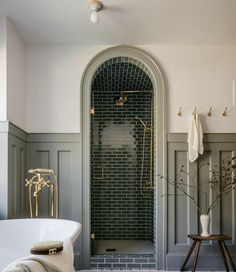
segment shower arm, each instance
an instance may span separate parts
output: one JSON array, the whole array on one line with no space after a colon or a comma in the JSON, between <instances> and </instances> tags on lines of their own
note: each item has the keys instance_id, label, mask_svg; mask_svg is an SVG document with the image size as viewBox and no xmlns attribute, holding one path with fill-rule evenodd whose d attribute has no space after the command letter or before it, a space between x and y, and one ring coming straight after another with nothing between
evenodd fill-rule
<instances>
[{"instance_id":1,"label":"shower arm","mask_svg":"<svg viewBox=\"0 0 236 272\"><path fill-rule=\"evenodd\" d=\"M121 95L127 93L151 93L152 95L152 91L150 90L130 90L128 91L123 91L122 90Z\"/></svg>"},{"instance_id":2,"label":"shower arm","mask_svg":"<svg viewBox=\"0 0 236 272\"><path fill-rule=\"evenodd\" d=\"M141 122L141 123L145 129L146 130L147 130L147 126L143 121L142 119L137 116L136 115L135 119Z\"/></svg>"}]
</instances>

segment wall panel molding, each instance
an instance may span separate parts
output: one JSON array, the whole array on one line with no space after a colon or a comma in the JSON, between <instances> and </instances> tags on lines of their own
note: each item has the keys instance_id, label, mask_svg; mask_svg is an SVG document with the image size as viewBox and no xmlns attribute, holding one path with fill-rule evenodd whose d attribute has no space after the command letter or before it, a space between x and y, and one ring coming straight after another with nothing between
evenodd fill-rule
<instances>
[{"instance_id":1,"label":"wall panel molding","mask_svg":"<svg viewBox=\"0 0 236 272\"><path fill-rule=\"evenodd\" d=\"M45 167L54 169L57 176L58 176L59 190L59 218L73 220L82 223L82 158L80 134L64 133L65 134L49 133L31 133L27 135L27 142L26 146L27 152L27 159L25 176L28 176L27 171L31 168L36 168ZM47 190L43 190L43 201L40 202L41 208L41 215L47 217L49 209L49 199ZM81 239L80 239L75 249L75 266L77 270L81 267L80 257ZM28 197L26 188L24 191L25 207L24 212L26 216L29 216L27 201Z\"/></svg>"},{"instance_id":2,"label":"wall panel molding","mask_svg":"<svg viewBox=\"0 0 236 272\"><path fill-rule=\"evenodd\" d=\"M27 141L27 134L26 132L15 125L13 123L9 122L9 134L10 134L15 137L25 142Z\"/></svg>"},{"instance_id":3,"label":"wall panel molding","mask_svg":"<svg viewBox=\"0 0 236 272\"><path fill-rule=\"evenodd\" d=\"M231 143L236 142L236 133L206 133L205 132L203 141L206 143L224 143L229 142ZM185 143L187 144L187 140L188 134L186 133L168 133L167 136L167 142Z\"/></svg>"},{"instance_id":4,"label":"wall panel molding","mask_svg":"<svg viewBox=\"0 0 236 272\"><path fill-rule=\"evenodd\" d=\"M14 135L9 133L8 138L8 218L18 218L22 217L23 213L23 198L24 184L25 174L26 152L26 142Z\"/></svg>"},{"instance_id":5,"label":"wall panel molding","mask_svg":"<svg viewBox=\"0 0 236 272\"><path fill-rule=\"evenodd\" d=\"M23 205L22 200L22 196L23 190L22 185L24 180L25 172L25 168L26 132L25 132L7 120L6 122L0 122L0 148L1 152L0 163L1 169L0 184L1 188L0 199L0 218L14 218L21 217Z\"/></svg>"},{"instance_id":6,"label":"wall panel molding","mask_svg":"<svg viewBox=\"0 0 236 272\"><path fill-rule=\"evenodd\" d=\"M60 218L74 220L78 222L82 222L82 194L81 159L81 147L80 134L74 133L27 133L9 121L4 122L0 122L0 151L1 149L0 163L1 168L0 175L0 219L9 218L29 217L28 192L25 186L25 180L28 176L27 169L43 167L53 168L58 176L59 180L59 214ZM40 203L41 207L41 216L48 216L48 192L43 190ZM79 263L78 259L80 246L80 241L76 248L76 259L77 269Z\"/></svg>"},{"instance_id":7,"label":"wall panel molding","mask_svg":"<svg viewBox=\"0 0 236 272\"><path fill-rule=\"evenodd\" d=\"M192 163L188 162L188 153L187 134L181 133L176 133L172 134L168 134L168 177L174 179L179 172L182 165L184 165L186 170L191 174L196 173L193 183L204 186L207 183L203 183L209 178L209 167L220 166L223 160L231 159L236 153L236 134L205 134L204 139L204 154L200 156L196 162ZM166 258L167 268L171 270L179 269L188 251L191 242L187 237L188 234L196 234L201 232L201 228L199 222L199 215L196 209L188 198L184 196L176 196L175 188L171 185L167 185L167 192L175 195L167 197L167 205L168 231L167 238L168 249L166 253ZM220 233L230 235L233 239L228 243L228 247L232 254L235 262L236 260L236 245L235 241L236 233L235 222L236 214L235 216L236 205L235 192L233 192L223 200L221 204L216 207L211 213L211 224L210 229L211 233L219 234ZM219 269L223 268L223 264L219 254L218 247L210 242L206 242L201 247L198 267L202 269ZM201 206L205 205L203 199L196 195ZM203 163L209 163L210 166L200 167ZM187 177L185 181L189 182Z\"/></svg>"},{"instance_id":8,"label":"wall panel molding","mask_svg":"<svg viewBox=\"0 0 236 272\"><path fill-rule=\"evenodd\" d=\"M1 122L0 125L0 149L1 153L0 158L0 204L0 219L4 219L7 218L8 214L8 135L7 126Z\"/></svg>"},{"instance_id":9,"label":"wall panel molding","mask_svg":"<svg viewBox=\"0 0 236 272\"><path fill-rule=\"evenodd\" d=\"M44 133L32 133L28 134L10 122L0 122L0 149L2 153L0 157L0 163L1 167L0 176L0 219L9 217L12 218L28 215L28 206L26 206L27 192L24 186L24 180L27 176L27 170L32 167L41 167L45 166L55 169L61 183L60 189L60 214L61 218L71 219L83 223L84 210L82 200L83 196L82 175L82 148L81 135L70 133L66 134ZM157 203L163 202L167 204L164 208L162 218L168 221L167 228L163 235L166 246L165 256L163 256L166 267L171 270L177 270L180 266L190 246L190 242L187 238L188 233L197 233L200 229L197 211L186 198L161 198L163 185L159 181L157 190L159 190ZM236 263L236 218L235 214L236 206L235 192L222 202L212 214L211 231L215 233L222 232L233 237L228 246ZM204 136L204 144L205 150L204 155L200 157L199 162L208 162L212 165L219 165L221 158L226 158L236 154L236 133L225 134L211 133ZM180 165L184 164L192 172L199 168L199 163L189 164L187 156L187 133L169 133L167 136L167 149L168 153L167 170L169 177L173 177L178 171ZM201 269L221 269L223 266L217 247L211 245L211 243L205 243L201 248L198 267ZM202 182L207 174L207 170L198 172L195 182ZM75 252L78 256L81 246L81 238ZM47 195L43 210L46 213L48 209L47 202ZM163 222L158 221L157 224L157 231L160 226ZM173 187L167 186L166 190L173 191ZM157 212L161 208L157 206Z\"/></svg>"},{"instance_id":10,"label":"wall panel molding","mask_svg":"<svg viewBox=\"0 0 236 272\"><path fill-rule=\"evenodd\" d=\"M66 143L64 142L71 143L80 143L80 134L78 133L30 133L28 134L27 135L27 142L30 143L46 143L44 142L51 143Z\"/></svg>"}]
</instances>

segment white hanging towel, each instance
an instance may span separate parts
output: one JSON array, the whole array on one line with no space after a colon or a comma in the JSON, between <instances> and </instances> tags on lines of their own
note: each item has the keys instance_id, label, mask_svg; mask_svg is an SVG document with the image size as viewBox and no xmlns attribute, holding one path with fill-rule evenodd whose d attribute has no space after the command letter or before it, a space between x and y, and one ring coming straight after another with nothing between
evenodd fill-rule
<instances>
[{"instance_id":1,"label":"white hanging towel","mask_svg":"<svg viewBox=\"0 0 236 272\"><path fill-rule=\"evenodd\" d=\"M194 113L191 117L188 134L188 154L189 160L191 163L195 161L198 157L199 154L203 154L204 149L203 142L203 136L202 126L199 118L197 113Z\"/></svg>"}]
</instances>

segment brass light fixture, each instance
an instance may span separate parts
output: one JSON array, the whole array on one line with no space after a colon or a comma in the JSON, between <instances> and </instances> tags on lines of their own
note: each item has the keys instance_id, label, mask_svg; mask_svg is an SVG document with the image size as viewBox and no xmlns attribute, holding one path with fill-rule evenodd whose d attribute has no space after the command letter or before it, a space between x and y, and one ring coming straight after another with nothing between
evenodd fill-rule
<instances>
[{"instance_id":1,"label":"brass light fixture","mask_svg":"<svg viewBox=\"0 0 236 272\"><path fill-rule=\"evenodd\" d=\"M103 6L102 2L101 2L97 0L90 0L89 3L89 7L92 12L90 18L91 22L95 24L99 22L98 10L99 12L103 7Z\"/></svg>"}]
</instances>

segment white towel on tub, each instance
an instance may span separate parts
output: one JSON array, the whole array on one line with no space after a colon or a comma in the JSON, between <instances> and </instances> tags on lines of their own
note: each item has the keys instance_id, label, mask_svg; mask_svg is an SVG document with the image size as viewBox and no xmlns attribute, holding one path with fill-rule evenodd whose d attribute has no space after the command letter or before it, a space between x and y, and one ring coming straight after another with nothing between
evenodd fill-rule
<instances>
[{"instance_id":1,"label":"white towel on tub","mask_svg":"<svg viewBox=\"0 0 236 272\"><path fill-rule=\"evenodd\" d=\"M73 265L74 259L73 246L70 239L67 239L64 243L64 247L63 251L54 255L30 255L26 257L17 260L8 265L2 272L75 272L74 266Z\"/></svg>"},{"instance_id":2,"label":"white towel on tub","mask_svg":"<svg viewBox=\"0 0 236 272\"><path fill-rule=\"evenodd\" d=\"M199 118L197 113L194 113L191 117L188 134L188 154L189 160L191 163L195 161L198 157L199 154L203 154L204 149L203 144L203 138L204 136L200 119Z\"/></svg>"}]
</instances>

